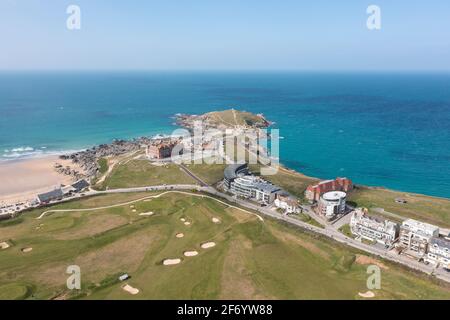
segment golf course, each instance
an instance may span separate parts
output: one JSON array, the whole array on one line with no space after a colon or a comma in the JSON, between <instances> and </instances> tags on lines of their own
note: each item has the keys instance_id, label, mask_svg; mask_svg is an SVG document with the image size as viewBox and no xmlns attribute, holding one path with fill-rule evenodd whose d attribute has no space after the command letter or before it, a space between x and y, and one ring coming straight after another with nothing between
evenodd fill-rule
<instances>
[{"instance_id":1,"label":"golf course","mask_svg":"<svg viewBox=\"0 0 450 320\"><path fill-rule=\"evenodd\" d=\"M0 250L0 299L445 299L450 298L450 286L424 274L414 272L389 262L379 260L296 228L284 225L195 192L154 192L101 195L34 210L12 220L0 222L0 242L8 243L8 247ZM379 265L381 272L381 289L372 291L374 296L367 298L367 267L372 264ZM70 265L79 265L81 273L81 289L69 290L65 284L70 275L65 272ZM131 277L122 282L117 277L126 273Z\"/></svg>"}]
</instances>

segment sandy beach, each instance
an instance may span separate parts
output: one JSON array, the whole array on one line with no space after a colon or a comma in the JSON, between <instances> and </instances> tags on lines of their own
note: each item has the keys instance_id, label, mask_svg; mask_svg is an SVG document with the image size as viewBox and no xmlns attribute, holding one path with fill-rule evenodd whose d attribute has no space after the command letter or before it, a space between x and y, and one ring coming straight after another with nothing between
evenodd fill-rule
<instances>
[{"instance_id":1,"label":"sandy beach","mask_svg":"<svg viewBox=\"0 0 450 320\"><path fill-rule=\"evenodd\" d=\"M54 164L58 163L64 166L69 166L74 167L70 160L60 160L57 155L44 157L13 161L0 162L0 175L1 179L0 190L0 204L9 204L29 200L35 198L36 194L48 191L62 184L66 185L72 183L73 179L69 176L57 173L54 168Z\"/></svg>"}]
</instances>

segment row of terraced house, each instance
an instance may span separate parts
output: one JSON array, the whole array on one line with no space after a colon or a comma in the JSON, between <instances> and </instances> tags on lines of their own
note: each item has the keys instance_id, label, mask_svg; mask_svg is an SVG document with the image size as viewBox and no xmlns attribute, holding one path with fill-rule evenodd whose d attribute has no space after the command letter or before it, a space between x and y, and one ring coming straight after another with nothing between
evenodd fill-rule
<instances>
[{"instance_id":1,"label":"row of terraced house","mask_svg":"<svg viewBox=\"0 0 450 320\"><path fill-rule=\"evenodd\" d=\"M450 269L450 241L448 237L441 237L439 227L426 223L411 219L407 219L400 224L378 216L368 214L367 209L356 209L353 213L350 222L351 233L363 239L376 242L386 246L395 248L398 252L434 265L439 265L446 269Z\"/></svg>"},{"instance_id":2,"label":"row of terraced house","mask_svg":"<svg viewBox=\"0 0 450 320\"><path fill-rule=\"evenodd\" d=\"M450 270L450 239L447 237L441 237L439 227L411 219L407 219L400 224L376 215L369 214L367 209L358 208L353 211L350 222L350 229L351 233L359 238L378 243L388 248L394 248L398 252L437 266L438 265ZM331 220L345 213L346 203L346 193L351 191L354 187L352 181L346 178L337 178L334 180L326 180L313 185L308 186L305 192L305 198L315 205L316 203L317 212L326 218Z\"/></svg>"}]
</instances>

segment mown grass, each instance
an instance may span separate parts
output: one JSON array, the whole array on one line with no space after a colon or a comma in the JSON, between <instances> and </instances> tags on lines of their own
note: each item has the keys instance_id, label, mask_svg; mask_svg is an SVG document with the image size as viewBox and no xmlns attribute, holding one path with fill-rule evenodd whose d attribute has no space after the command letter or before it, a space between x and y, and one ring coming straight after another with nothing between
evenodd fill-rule
<instances>
[{"instance_id":1,"label":"mown grass","mask_svg":"<svg viewBox=\"0 0 450 320\"><path fill-rule=\"evenodd\" d=\"M116 166L102 184L101 189L108 189L134 187L139 187L166 184L196 184L195 180L189 176L176 165L174 164L166 164L162 166L153 165L149 161L143 160L133 160Z\"/></svg>"},{"instance_id":2,"label":"mown grass","mask_svg":"<svg viewBox=\"0 0 450 320\"><path fill-rule=\"evenodd\" d=\"M352 234L350 225L348 224L344 224L346 225L341 226L339 229L340 232L347 236L351 238L352 238L356 237Z\"/></svg>"},{"instance_id":3,"label":"mown grass","mask_svg":"<svg viewBox=\"0 0 450 320\"><path fill-rule=\"evenodd\" d=\"M24 215L21 223L1 228L14 243L13 247L0 251L0 299L34 298L47 299L58 297L85 299L229 299L235 298L256 299L260 298L305 299L358 299L358 292L366 292L366 266L356 263L355 256L360 253L334 242L266 218L263 223L253 215L226 206L211 199L171 193L161 197L120 207L89 212L52 213L39 220L34 219L42 210L36 210ZM450 299L449 286L437 282L428 276L407 271L401 267L385 261L378 261L386 266L382 273L382 290L376 290L376 298L429 299ZM98 204L121 202L152 194L141 193L126 195L106 195L75 201L58 207L86 208ZM82 272L82 290L74 292L65 289L67 265L78 264ZM141 291L134 297L121 289L123 283L116 280L119 273L129 273L132 277L125 282ZM183 262L174 266L162 266L163 259L181 257ZM195 257L183 257L185 250L197 250L200 254ZM201 249L200 244L208 241L214 241L216 246L209 249ZM34 248L30 253L23 253L20 249L26 246ZM139 216L139 212L155 212L151 217ZM105 220L101 227L89 219ZM213 217L219 218L222 223L216 224L211 221ZM180 218L190 221L190 226L183 225ZM174 236L179 232L183 232L185 236L179 239Z\"/></svg>"}]
</instances>

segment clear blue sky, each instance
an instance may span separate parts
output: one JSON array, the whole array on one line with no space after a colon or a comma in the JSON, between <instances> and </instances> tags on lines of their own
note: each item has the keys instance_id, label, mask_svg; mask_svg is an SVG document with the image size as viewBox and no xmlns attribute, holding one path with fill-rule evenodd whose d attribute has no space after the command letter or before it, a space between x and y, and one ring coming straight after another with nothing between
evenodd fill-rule
<instances>
[{"instance_id":1,"label":"clear blue sky","mask_svg":"<svg viewBox=\"0 0 450 320\"><path fill-rule=\"evenodd\" d=\"M0 0L0 69L20 70L35 69L111 69L232 70L241 69L336 70L429 70L450 71L450 0L415 1L411 0L350 0L340 1L307 0L134 0L126 1L104 0ZM366 7L371 4L380 5L382 12L382 30L370 32L366 27ZM81 30L73 31L66 30L66 7L72 3L81 7Z\"/></svg>"}]
</instances>

